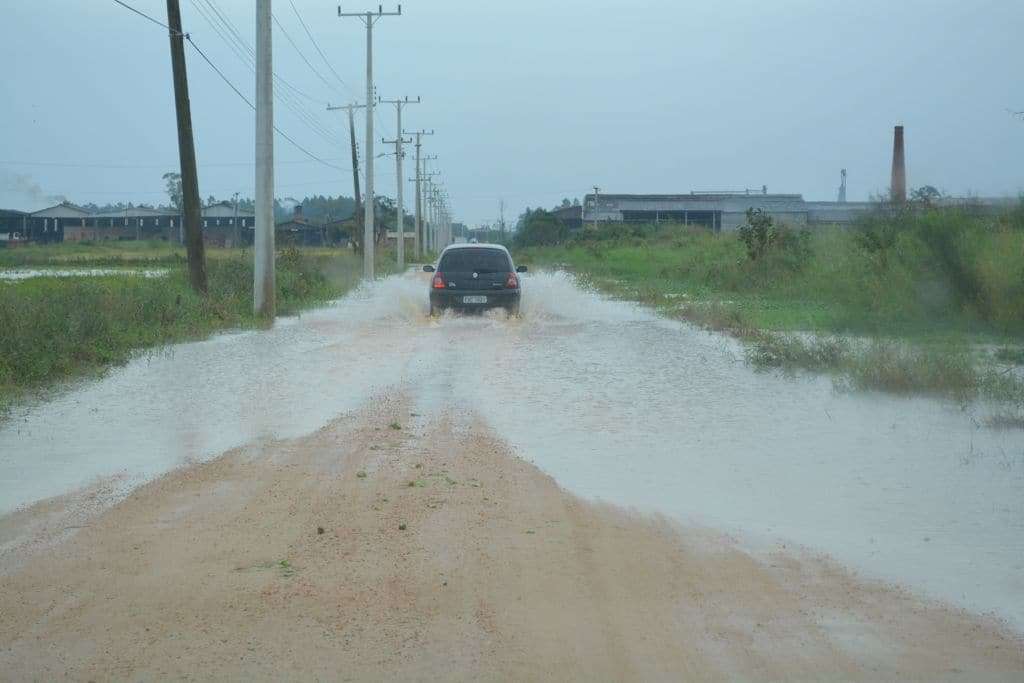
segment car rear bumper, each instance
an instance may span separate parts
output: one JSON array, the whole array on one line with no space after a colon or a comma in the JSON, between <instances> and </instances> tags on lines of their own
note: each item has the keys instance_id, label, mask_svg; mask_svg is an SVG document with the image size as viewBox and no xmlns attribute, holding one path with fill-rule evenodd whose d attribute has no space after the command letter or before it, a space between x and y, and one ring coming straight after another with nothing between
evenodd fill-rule
<instances>
[{"instance_id":1,"label":"car rear bumper","mask_svg":"<svg viewBox=\"0 0 1024 683\"><path fill-rule=\"evenodd\" d=\"M483 310L498 308L504 308L511 311L518 308L520 300L520 290L500 290L470 291L464 290L462 291L431 291L430 296L431 309L456 309L464 311ZM467 302L466 297L486 297L486 302L482 303L471 301Z\"/></svg>"}]
</instances>

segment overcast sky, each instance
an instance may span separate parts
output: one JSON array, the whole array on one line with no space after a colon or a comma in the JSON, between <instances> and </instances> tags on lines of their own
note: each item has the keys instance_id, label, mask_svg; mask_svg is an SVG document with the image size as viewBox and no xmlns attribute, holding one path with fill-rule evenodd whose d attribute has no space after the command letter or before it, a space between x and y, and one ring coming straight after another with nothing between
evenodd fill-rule
<instances>
[{"instance_id":1,"label":"overcast sky","mask_svg":"<svg viewBox=\"0 0 1024 683\"><path fill-rule=\"evenodd\" d=\"M510 218L527 206L552 206L563 197L581 197L597 184L606 192L680 192L768 187L770 191L800 193L809 199L834 199L841 167L849 168L849 199L865 199L888 188L892 125L906 125L909 185L931 184L953 194L1010 195L1024 191L1024 122L1007 111L1024 109L1023 1L1017 0L704 0L559 0L406 0L402 17L382 19L375 32L377 87L382 97L422 96L423 103L406 109L406 128L434 128L426 149L437 154L458 217L474 224L495 219L502 196ZM56 194L81 202L166 202L161 175L177 168L177 148L167 32L108 0L2 0L0 24L0 208L41 209ZM317 72L313 71L275 26L275 72L302 94L279 101L275 115L280 128L309 150L344 170L325 167L277 137L277 196L352 193L344 114L325 112L326 106L365 97L365 30L358 20L337 18L337 1L292 0L338 75L330 73L287 0L274 0L274 14ZM202 196L253 195L253 111L190 49L188 63ZM185 31L238 88L251 99L255 76L199 13L211 0L181 0ZM251 46L255 29L253 0L212 0ZM379 159L378 193L394 195L393 159ZM165 0L126 0L142 11L166 21ZM394 107L379 108L382 135L395 135ZM378 4L344 1L345 10L359 11Z\"/></svg>"}]
</instances>

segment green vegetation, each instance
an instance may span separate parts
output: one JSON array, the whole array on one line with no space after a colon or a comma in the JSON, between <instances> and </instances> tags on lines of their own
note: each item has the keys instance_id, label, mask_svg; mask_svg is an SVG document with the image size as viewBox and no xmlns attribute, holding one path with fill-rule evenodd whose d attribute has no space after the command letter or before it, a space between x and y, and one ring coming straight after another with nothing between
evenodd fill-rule
<instances>
[{"instance_id":1,"label":"green vegetation","mask_svg":"<svg viewBox=\"0 0 1024 683\"><path fill-rule=\"evenodd\" d=\"M588 230L555 246L521 248L517 260L534 266L563 267L606 292L654 306L665 312L748 341L748 358L756 367L835 372L849 386L902 393L929 392L962 399L983 396L1024 403L1024 388L1004 366L1020 365L1024 350L1024 201L1012 211L996 216L959 209L936 209L920 203L902 212L876 212L853 227L798 231L774 224L768 216L752 211L739 233L714 234L694 227L611 224Z\"/></svg>"},{"instance_id":2,"label":"green vegetation","mask_svg":"<svg viewBox=\"0 0 1024 683\"><path fill-rule=\"evenodd\" d=\"M148 278L133 274L80 277L42 277L0 284L0 411L18 396L61 380L126 362L134 352L172 342L199 339L219 330L249 328L262 324L252 313L252 253L213 249L208 260L209 296L197 296L188 286L183 251L165 244L123 243L108 245L64 245L0 251L0 265L80 267L111 266L167 269L165 277ZM287 249L277 255L278 312L284 316L337 298L358 284L362 258L347 251ZM391 267L382 254L382 270Z\"/></svg>"}]
</instances>

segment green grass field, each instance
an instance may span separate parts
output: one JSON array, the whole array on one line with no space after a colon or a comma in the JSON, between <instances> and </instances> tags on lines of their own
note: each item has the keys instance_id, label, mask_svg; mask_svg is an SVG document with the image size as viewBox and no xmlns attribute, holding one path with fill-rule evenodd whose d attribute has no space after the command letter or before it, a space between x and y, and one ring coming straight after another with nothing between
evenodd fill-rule
<instances>
[{"instance_id":1,"label":"green grass field","mask_svg":"<svg viewBox=\"0 0 1024 683\"><path fill-rule=\"evenodd\" d=\"M250 328L263 324L252 312L253 269L251 252L211 249L208 260L209 295L202 297L188 287L183 250L160 243L116 243L108 245L59 245L0 251L0 263L7 267L110 267L167 269L166 277L146 278L135 274L62 277L40 277L0 284L0 409L31 392L62 380L100 372L112 365L124 363L136 352L173 342L200 339L220 330ZM362 257L342 249L286 249L277 254L277 302L279 315L288 315L338 298L358 284L362 270ZM378 268L385 273L392 269L390 253L381 254Z\"/></svg>"},{"instance_id":2,"label":"green grass field","mask_svg":"<svg viewBox=\"0 0 1024 683\"><path fill-rule=\"evenodd\" d=\"M589 230L557 246L519 248L517 261L539 267L560 267L613 296L641 302L673 315L748 341L749 359L756 367L835 372L847 385L903 393L928 392L959 398L990 397L1024 403L1024 391L1010 369L1024 353L1024 207L1002 216L979 216L957 211L925 211L873 217L854 228L821 228L800 237L794 232L754 260L735 233L716 234L682 226L607 225L596 231Z\"/></svg>"}]
</instances>

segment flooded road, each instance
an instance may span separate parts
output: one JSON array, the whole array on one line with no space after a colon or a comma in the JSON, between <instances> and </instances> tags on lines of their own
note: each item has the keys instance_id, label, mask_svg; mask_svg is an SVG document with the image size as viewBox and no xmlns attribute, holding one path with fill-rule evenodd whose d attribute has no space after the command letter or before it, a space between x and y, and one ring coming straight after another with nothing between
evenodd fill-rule
<instances>
[{"instance_id":1,"label":"flooded road","mask_svg":"<svg viewBox=\"0 0 1024 683\"><path fill-rule=\"evenodd\" d=\"M184 463L208 459L234 447L265 439L297 437L315 431L339 414L358 410L372 396L400 388L424 415L466 408L482 416L496 433L574 493L734 533L753 548L792 543L828 555L868 576L895 581L919 593L1002 617L1024 628L1024 432L985 430L972 413L934 400L836 393L827 377L788 379L749 370L734 342L579 289L566 275L541 273L527 278L521 321L492 318L427 320L425 283L412 275L384 280L325 309L280 322L272 331L231 334L145 356L99 380L74 388L50 402L18 411L0 429L0 513L116 476L125 489Z\"/></svg>"}]
</instances>

